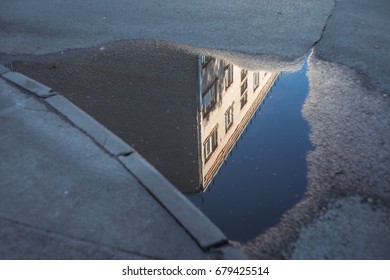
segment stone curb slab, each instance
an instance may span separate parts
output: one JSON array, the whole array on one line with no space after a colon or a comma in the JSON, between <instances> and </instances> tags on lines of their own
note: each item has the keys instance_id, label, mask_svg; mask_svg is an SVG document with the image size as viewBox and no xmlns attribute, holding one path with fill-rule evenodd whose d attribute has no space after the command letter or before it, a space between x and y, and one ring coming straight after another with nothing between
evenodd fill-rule
<instances>
[{"instance_id":1,"label":"stone curb slab","mask_svg":"<svg viewBox=\"0 0 390 280\"><path fill-rule=\"evenodd\" d=\"M182 225L204 250L226 243L228 238L202 213L189 201L164 177L151 165L137 153L126 156L120 156L119 159L126 167L148 190Z\"/></svg>"},{"instance_id":2,"label":"stone curb slab","mask_svg":"<svg viewBox=\"0 0 390 280\"><path fill-rule=\"evenodd\" d=\"M115 156L128 154L134 152L133 148L127 144L117 136L108 130L89 115L80 109L64 97L61 95L56 95L46 99L47 102L71 121L74 125L78 127L85 132L97 142Z\"/></svg>"},{"instance_id":3,"label":"stone curb slab","mask_svg":"<svg viewBox=\"0 0 390 280\"><path fill-rule=\"evenodd\" d=\"M230 245L226 245L217 248L213 248L209 250L209 255L212 259L219 260L249 260L249 257L242 251L241 250Z\"/></svg>"},{"instance_id":4,"label":"stone curb slab","mask_svg":"<svg viewBox=\"0 0 390 280\"><path fill-rule=\"evenodd\" d=\"M52 96L56 94L52 89L40 83L21 74L16 72L10 72L12 71L1 74L4 78L21 87L40 97L47 97Z\"/></svg>"},{"instance_id":5,"label":"stone curb slab","mask_svg":"<svg viewBox=\"0 0 390 280\"><path fill-rule=\"evenodd\" d=\"M10 70L2 65L0 65L0 75L10 71Z\"/></svg>"},{"instance_id":6,"label":"stone curb slab","mask_svg":"<svg viewBox=\"0 0 390 280\"><path fill-rule=\"evenodd\" d=\"M0 71L7 71L1 76L13 83L35 94L36 96L45 98L45 101L93 139L110 153L118 158L123 165L137 178L152 195L176 220L187 231L203 250L209 250L211 247L210 257L217 259L246 259L246 256L239 250L228 245L228 241L225 235L201 212L190 202L164 177L132 148L117 136L111 132L89 115L80 109L62 95L58 94L51 89L25 76L18 73L12 72L3 66Z\"/></svg>"}]
</instances>

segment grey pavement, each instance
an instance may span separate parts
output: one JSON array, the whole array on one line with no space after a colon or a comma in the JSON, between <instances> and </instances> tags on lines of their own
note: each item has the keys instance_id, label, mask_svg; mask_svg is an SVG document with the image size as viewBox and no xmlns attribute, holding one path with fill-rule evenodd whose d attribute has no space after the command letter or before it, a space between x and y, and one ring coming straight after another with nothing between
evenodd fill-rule
<instances>
[{"instance_id":1,"label":"grey pavement","mask_svg":"<svg viewBox=\"0 0 390 280\"><path fill-rule=\"evenodd\" d=\"M366 86L375 87L382 91L390 93L390 68L386 62L389 61L390 37L390 5L389 1L375 1L359 0L353 1L349 1L336 1L335 7L328 21L324 32L322 38L316 46L316 53L319 58L329 61L349 66L357 71L366 75Z\"/></svg>"},{"instance_id":2,"label":"grey pavement","mask_svg":"<svg viewBox=\"0 0 390 280\"><path fill-rule=\"evenodd\" d=\"M193 206L161 175L130 147L60 95L43 98L36 93L36 81L28 92L30 79L19 74L17 80L10 81L12 72L6 72L0 79L0 184L0 259L185 259L234 258L245 255L232 248L227 251L228 244L225 236L201 213Z\"/></svg>"},{"instance_id":3,"label":"grey pavement","mask_svg":"<svg viewBox=\"0 0 390 280\"><path fill-rule=\"evenodd\" d=\"M306 157L309 167L307 193L300 203L284 215L279 225L246 245L246 251L258 258L334 259L390 259L390 236L388 231L390 223L389 207L390 203L390 116L389 83L390 69L388 65L390 41L389 18L390 5L388 1L358 1L337 1L320 40L315 43L315 49L308 62L309 93L302 110L302 114L308 121L311 127L310 139L316 148Z\"/></svg>"},{"instance_id":4,"label":"grey pavement","mask_svg":"<svg viewBox=\"0 0 390 280\"><path fill-rule=\"evenodd\" d=\"M20 53L42 54L61 51L68 48L84 48L117 40L130 39L152 39L165 40L193 46L253 53L271 53L287 57L303 56L320 37L322 29L333 5L333 0L292 1L284 0L275 1L261 0L218 0L212 1L206 0L188 1L176 0L163 2L156 0L150 0L146 2L134 1L87 0L81 1L41 0L37 2L26 0L2 0L0 6L0 51L8 53Z\"/></svg>"},{"instance_id":5,"label":"grey pavement","mask_svg":"<svg viewBox=\"0 0 390 280\"><path fill-rule=\"evenodd\" d=\"M388 0L271 1L262 0L242 1L172 1L165 3L158 1L139 2L133 1L62 1L42 0L38 3L26 0L14 0L0 2L0 62L6 63L15 59L32 59L31 55L44 55L69 49L84 48L119 40L143 39L168 41L182 50L213 54L250 68L289 70L296 69L311 48L316 49L309 61L309 77L310 92L302 112L312 127L311 139L317 148L307 156L309 165L308 192L302 201L284 216L280 224L242 247L255 258L389 258L389 250L381 244L388 244L388 224L390 201L389 195L390 145L388 134L390 105L389 89L390 5ZM79 246L89 246L91 254L106 254L112 257L113 247L102 247L98 250L87 242ZM23 138L22 131L17 131L24 142L18 155L28 157L27 146L39 144ZM11 114L14 101L8 99L8 105L1 105L1 114ZM9 230L26 227L28 223L21 218ZM19 197L23 203L30 201L21 192L14 194L15 199ZM44 157L41 162L47 169L54 164ZM52 216L48 216L51 228L59 227ZM27 170L36 167L25 162L21 167ZM360 214L348 222L351 210ZM99 235L90 233L91 240L101 240ZM1 134L1 141L15 142ZM79 242L76 232L66 229ZM11 219L7 216L1 222L7 224ZM376 236L376 242L371 242L368 236ZM77 200L72 202L80 207L83 203ZM37 115L41 109L28 111ZM148 257L146 247L141 257ZM26 128L26 133L33 129L32 125ZM36 238L42 233L34 230ZM93 142L101 147L103 142ZM6 213L13 212L5 206ZM54 233L50 240L58 238ZM46 119L47 126L52 123Z\"/></svg>"},{"instance_id":6,"label":"grey pavement","mask_svg":"<svg viewBox=\"0 0 390 280\"><path fill-rule=\"evenodd\" d=\"M370 203L366 203L362 204L360 196L352 196L344 199L337 199L330 204L328 210L323 212L319 218L309 226L303 229L297 242L291 258L296 259L385 259L390 259L390 240L388 237L390 234L390 215L388 209L374 209ZM353 234L355 238L348 238L345 228L354 228ZM380 240L381 246L377 245ZM319 238L323 242L318 242Z\"/></svg>"}]
</instances>

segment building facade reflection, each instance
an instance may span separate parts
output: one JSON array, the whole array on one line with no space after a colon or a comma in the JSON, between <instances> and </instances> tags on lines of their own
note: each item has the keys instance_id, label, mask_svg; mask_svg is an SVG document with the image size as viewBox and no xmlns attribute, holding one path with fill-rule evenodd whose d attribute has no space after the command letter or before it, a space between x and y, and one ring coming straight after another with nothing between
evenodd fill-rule
<instances>
[{"instance_id":1,"label":"building facade reflection","mask_svg":"<svg viewBox=\"0 0 390 280\"><path fill-rule=\"evenodd\" d=\"M206 189L269 90L278 74L262 71L249 71L222 59L202 55L198 56L168 48L158 48L152 43L135 48L130 52L126 47L116 48L107 47L103 52L99 48L94 52L71 54L66 61L56 60L46 63L14 62L16 69L60 92L126 142L131 145L183 193L198 193ZM111 65L116 67L105 67Z\"/></svg>"},{"instance_id":2,"label":"building facade reflection","mask_svg":"<svg viewBox=\"0 0 390 280\"><path fill-rule=\"evenodd\" d=\"M198 135L200 136L199 155L199 166L200 170L199 187L199 191L204 191L208 186L237 141L252 117L274 83L279 73L260 71L250 71L239 67L224 60L202 55L199 59L198 71L199 79L199 117Z\"/></svg>"}]
</instances>

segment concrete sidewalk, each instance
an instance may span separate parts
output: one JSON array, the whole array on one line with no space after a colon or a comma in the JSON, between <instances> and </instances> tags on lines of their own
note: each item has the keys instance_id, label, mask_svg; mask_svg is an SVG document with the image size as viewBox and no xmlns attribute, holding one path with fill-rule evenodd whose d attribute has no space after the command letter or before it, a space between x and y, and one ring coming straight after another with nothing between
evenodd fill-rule
<instances>
[{"instance_id":1,"label":"concrete sidewalk","mask_svg":"<svg viewBox=\"0 0 390 280\"><path fill-rule=\"evenodd\" d=\"M0 259L220 259L236 259L245 258L244 254L230 246L224 234L217 228L161 175L128 145L62 96L42 84L0 66L0 183Z\"/></svg>"}]
</instances>

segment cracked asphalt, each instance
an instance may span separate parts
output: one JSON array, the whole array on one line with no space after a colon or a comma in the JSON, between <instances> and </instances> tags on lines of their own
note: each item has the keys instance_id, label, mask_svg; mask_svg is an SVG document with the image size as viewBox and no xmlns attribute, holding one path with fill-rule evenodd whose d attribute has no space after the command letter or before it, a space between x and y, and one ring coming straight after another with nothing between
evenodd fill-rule
<instances>
[{"instance_id":1,"label":"cracked asphalt","mask_svg":"<svg viewBox=\"0 0 390 280\"><path fill-rule=\"evenodd\" d=\"M372 2L367 0L319 1L254 0L248 1L171 1L165 4L158 1L132 2L92 1L79 1L41 0L38 4L25 0L0 2L0 63L7 63L14 60L34 60L38 54L41 60L51 53L60 53L69 49L82 49L119 40L156 40L163 46L177 47L178 51L201 52L224 58L251 69L259 68L271 70L291 71L298 68L306 54L314 47L314 53L310 56L308 73L310 92L302 111L311 126L311 140L316 148L307 158L309 168L308 179L308 190L302 201L284 215L279 225L246 244L238 245L254 258L335 259L390 259L390 180L389 176L390 164L390 102L389 97L390 69L388 65L390 42L390 3L385 0Z\"/></svg>"}]
</instances>

